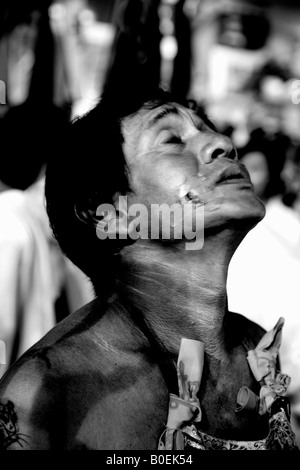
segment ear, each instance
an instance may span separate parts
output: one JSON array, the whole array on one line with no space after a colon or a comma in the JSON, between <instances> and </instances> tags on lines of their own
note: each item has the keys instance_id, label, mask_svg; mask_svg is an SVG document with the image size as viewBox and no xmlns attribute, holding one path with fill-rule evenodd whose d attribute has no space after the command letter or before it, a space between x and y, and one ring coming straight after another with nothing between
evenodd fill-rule
<instances>
[{"instance_id":1,"label":"ear","mask_svg":"<svg viewBox=\"0 0 300 470\"><path fill-rule=\"evenodd\" d=\"M89 208L89 202L83 203L85 202L76 203L74 209L76 217L82 222L96 229L97 236L101 239L105 239L108 237L112 239L116 239L118 234L118 239L125 239L129 237L128 230L129 223L128 218L127 197L119 194L116 194L113 199L113 204L105 203L106 204L101 204L96 208Z\"/></svg>"},{"instance_id":2,"label":"ear","mask_svg":"<svg viewBox=\"0 0 300 470\"><path fill-rule=\"evenodd\" d=\"M95 209L88 208L88 204L78 203L74 205L74 210L77 218L83 223L87 225L91 228L95 230L97 237L102 240L108 238L113 239L117 239L117 218L116 211L114 205L110 204L101 204Z\"/></svg>"},{"instance_id":3,"label":"ear","mask_svg":"<svg viewBox=\"0 0 300 470\"><path fill-rule=\"evenodd\" d=\"M80 202L74 204L74 210L76 218L81 222L90 226L92 226L96 227L98 223L101 218L98 217L96 211L88 206L88 202L86 202L80 201Z\"/></svg>"}]
</instances>

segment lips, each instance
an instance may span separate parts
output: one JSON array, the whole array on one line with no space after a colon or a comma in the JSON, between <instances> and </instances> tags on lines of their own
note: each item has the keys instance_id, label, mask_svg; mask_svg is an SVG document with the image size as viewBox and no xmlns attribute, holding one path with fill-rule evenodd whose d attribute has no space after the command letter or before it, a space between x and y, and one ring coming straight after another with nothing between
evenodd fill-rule
<instances>
[{"instance_id":1,"label":"lips","mask_svg":"<svg viewBox=\"0 0 300 470\"><path fill-rule=\"evenodd\" d=\"M206 184L202 184L200 189L199 184L199 178L189 182L191 184L185 184L181 186L178 199L181 204L185 204L190 203L196 205L205 205L207 198L207 194L213 191L216 192L219 185L226 184L244 182L247 184L251 184L246 168L241 164L232 163L230 166L216 168L215 171L202 175L203 182L206 181ZM199 188L198 190L191 188Z\"/></svg>"},{"instance_id":2,"label":"lips","mask_svg":"<svg viewBox=\"0 0 300 470\"><path fill-rule=\"evenodd\" d=\"M242 170L238 167L228 167L223 170L219 175L217 181L215 182L219 184L222 183L233 183L239 180L245 180L246 178L246 174L242 172Z\"/></svg>"}]
</instances>

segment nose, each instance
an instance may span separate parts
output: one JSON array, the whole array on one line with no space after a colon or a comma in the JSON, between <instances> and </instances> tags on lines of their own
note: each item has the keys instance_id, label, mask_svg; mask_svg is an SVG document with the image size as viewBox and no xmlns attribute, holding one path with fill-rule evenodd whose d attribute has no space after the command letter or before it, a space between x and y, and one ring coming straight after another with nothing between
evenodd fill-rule
<instances>
[{"instance_id":1,"label":"nose","mask_svg":"<svg viewBox=\"0 0 300 470\"><path fill-rule=\"evenodd\" d=\"M223 157L229 159L237 159L237 152L230 138L222 135L218 135L216 139L204 149L204 154L205 162L208 163L217 158Z\"/></svg>"},{"instance_id":2,"label":"nose","mask_svg":"<svg viewBox=\"0 0 300 470\"><path fill-rule=\"evenodd\" d=\"M206 164L210 163L216 159L222 158L226 158L232 160L237 160L237 152L230 138L221 134L209 134L205 136L198 134L193 144L194 150L196 153L199 164Z\"/></svg>"}]
</instances>

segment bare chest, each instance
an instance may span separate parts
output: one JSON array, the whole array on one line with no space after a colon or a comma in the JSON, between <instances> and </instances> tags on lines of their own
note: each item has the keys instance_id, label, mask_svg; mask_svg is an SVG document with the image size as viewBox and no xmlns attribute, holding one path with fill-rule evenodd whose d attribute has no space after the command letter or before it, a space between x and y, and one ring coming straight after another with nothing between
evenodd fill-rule
<instances>
[{"instance_id":1,"label":"bare chest","mask_svg":"<svg viewBox=\"0 0 300 470\"><path fill-rule=\"evenodd\" d=\"M158 372L155 370L144 375L139 371L128 373L117 371L102 383L95 381L86 383L82 382L80 389L68 401L66 419L62 418L68 424L65 430L65 448L70 449L105 450L156 449L159 436L163 431L167 419L168 407L168 392L164 382Z\"/></svg>"}]
</instances>

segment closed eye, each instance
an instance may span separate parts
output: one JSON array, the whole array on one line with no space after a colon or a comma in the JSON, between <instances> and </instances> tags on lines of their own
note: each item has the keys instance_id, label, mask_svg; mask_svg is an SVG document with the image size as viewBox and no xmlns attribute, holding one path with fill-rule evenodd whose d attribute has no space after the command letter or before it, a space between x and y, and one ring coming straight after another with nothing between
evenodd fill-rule
<instances>
[{"instance_id":1,"label":"closed eye","mask_svg":"<svg viewBox=\"0 0 300 470\"><path fill-rule=\"evenodd\" d=\"M178 136L173 135L164 142L166 144L183 144L183 143L182 139Z\"/></svg>"},{"instance_id":2,"label":"closed eye","mask_svg":"<svg viewBox=\"0 0 300 470\"><path fill-rule=\"evenodd\" d=\"M180 136L179 135L174 133L167 130L163 130L159 135L157 139L156 138L156 143L157 145L174 144L183 144L183 142Z\"/></svg>"}]
</instances>

